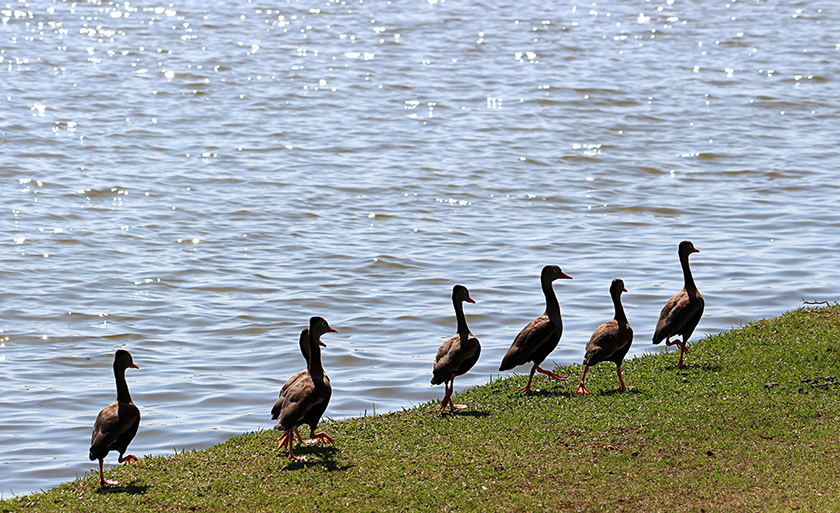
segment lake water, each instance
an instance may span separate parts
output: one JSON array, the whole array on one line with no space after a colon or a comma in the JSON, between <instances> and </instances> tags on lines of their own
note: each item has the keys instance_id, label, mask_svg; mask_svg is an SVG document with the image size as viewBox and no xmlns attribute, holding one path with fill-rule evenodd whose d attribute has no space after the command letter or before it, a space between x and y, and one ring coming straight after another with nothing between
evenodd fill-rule
<instances>
[{"instance_id":1,"label":"lake water","mask_svg":"<svg viewBox=\"0 0 840 513\"><path fill-rule=\"evenodd\" d=\"M613 316L607 289L612 278L623 278L629 292L622 297L636 337L632 355L662 350L649 344L660 308L683 286L676 245L687 238L701 251L690 262L708 307L693 340L814 301L837 301L840 278L840 93L840 4L826 1L472 1L436 0L86 2L6 0L0 10L0 169L2 265L0 269L0 491L6 497L49 488L96 467L86 457L95 414L116 397L111 366L115 349L129 349L140 369L127 371L129 387L144 419L129 452L142 456L206 447L246 431L272 428L269 412L285 379L305 367L296 342L310 315L323 315L340 333L325 335L324 365L335 387L327 415L334 419L395 410L442 398L443 388L429 386L434 351L456 328L449 295L455 283L467 285L476 304L466 306L467 319L484 350L475 368L455 381L456 391L490 380L516 333L545 308L538 280L542 265L557 264L575 279L554 283L566 323L563 339L546 365L580 362L591 331Z\"/></svg>"}]
</instances>

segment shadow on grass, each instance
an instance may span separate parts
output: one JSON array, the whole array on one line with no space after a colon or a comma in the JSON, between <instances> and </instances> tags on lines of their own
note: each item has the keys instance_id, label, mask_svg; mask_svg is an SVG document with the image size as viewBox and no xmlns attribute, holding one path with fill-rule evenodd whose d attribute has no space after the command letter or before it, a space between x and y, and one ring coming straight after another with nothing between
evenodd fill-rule
<instances>
[{"instance_id":1,"label":"shadow on grass","mask_svg":"<svg viewBox=\"0 0 840 513\"><path fill-rule=\"evenodd\" d=\"M299 448L295 451L299 459L289 462L283 470L290 471L298 470L303 468L322 467L328 471L342 471L350 469L354 465L342 465L333 458L339 451L335 447L327 446L304 446ZM282 453L277 456L286 460L286 454Z\"/></svg>"},{"instance_id":2,"label":"shadow on grass","mask_svg":"<svg viewBox=\"0 0 840 513\"><path fill-rule=\"evenodd\" d=\"M450 410L441 412L441 416L447 416L452 415L462 417L471 417L480 418L489 417L490 413L486 411L474 410Z\"/></svg>"},{"instance_id":3,"label":"shadow on grass","mask_svg":"<svg viewBox=\"0 0 840 513\"><path fill-rule=\"evenodd\" d=\"M100 487L96 492L98 494L108 494L123 493L131 495L144 495L150 487L149 485L136 485L134 481L125 485L113 485Z\"/></svg>"}]
</instances>

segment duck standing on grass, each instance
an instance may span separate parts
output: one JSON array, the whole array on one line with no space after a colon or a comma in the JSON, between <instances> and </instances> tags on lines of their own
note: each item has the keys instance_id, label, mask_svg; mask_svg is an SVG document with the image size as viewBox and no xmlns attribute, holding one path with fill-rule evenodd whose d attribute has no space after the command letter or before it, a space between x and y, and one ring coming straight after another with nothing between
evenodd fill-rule
<instances>
[{"instance_id":1,"label":"duck standing on grass","mask_svg":"<svg viewBox=\"0 0 840 513\"><path fill-rule=\"evenodd\" d=\"M575 392L580 393L590 393L584 385L586 374L589 368L603 361L611 361L615 363L618 377L620 384L620 389L625 389L621 371L622 362L632 344L633 332L627 320L620 298L622 292L626 292L624 282L620 279L613 279L610 286L610 293L615 309L614 319L600 325L595 331L588 342L583 363L584 369L579 386Z\"/></svg>"},{"instance_id":2,"label":"duck standing on grass","mask_svg":"<svg viewBox=\"0 0 840 513\"><path fill-rule=\"evenodd\" d=\"M308 368L310 360L309 328L304 328L301 332L299 343L300 349ZM293 386L301 379L309 375L306 369L292 376L284 385L281 390L280 395L282 397L284 393L289 387ZM282 402L279 399L272 408L271 415L272 420L277 420L280 414ZM296 426L293 431L296 438L302 444L304 441L298 431ZM319 338L318 343L320 347L327 347ZM310 439L314 438L314 430L310 430Z\"/></svg>"},{"instance_id":3,"label":"duck standing on grass","mask_svg":"<svg viewBox=\"0 0 840 513\"><path fill-rule=\"evenodd\" d=\"M684 354L688 354L687 342L700 320L704 310L704 300L694 282L688 262L689 255L695 252L699 252L690 241L683 241L679 244L678 253L684 277L684 286L682 290L670 299L662 310L659 317L653 337L653 344L659 344L664 338L667 346L677 345L680 350L680 357L677 366L682 366ZM669 341L671 337L680 335L682 340Z\"/></svg>"},{"instance_id":4,"label":"duck standing on grass","mask_svg":"<svg viewBox=\"0 0 840 513\"><path fill-rule=\"evenodd\" d=\"M279 419L274 429L285 432L278 441L278 450L288 446L289 461L297 460L293 453L294 434L298 436L297 427L302 424L309 424L312 433L313 441L319 441L330 444L334 440L323 432L315 433L318 424L328 405L331 395L331 387L329 379L323 369L321 361L320 338L324 333L338 333L322 317L311 317L307 335L301 334L301 338L307 337L309 356L306 370L293 376L281 389L280 396L272 409L272 419Z\"/></svg>"},{"instance_id":5,"label":"duck standing on grass","mask_svg":"<svg viewBox=\"0 0 840 513\"><path fill-rule=\"evenodd\" d=\"M541 273L541 285L546 301L546 312L531 322L519 333L504 357L499 370L504 371L529 362L533 362L528 382L522 390L527 393L533 391L530 387L535 371L545 374L554 379L565 381L566 378L539 366L556 347L562 335L562 322L559 304L552 286L553 281L557 279L573 279L562 272L561 268L555 265L549 265L544 267Z\"/></svg>"},{"instance_id":6,"label":"duck standing on grass","mask_svg":"<svg viewBox=\"0 0 840 513\"><path fill-rule=\"evenodd\" d=\"M457 334L443 342L437 352L433 369L432 385L445 384L445 394L441 404L440 410L444 410L447 405L453 410L466 408L468 406L453 403L451 397L454 387L454 380L456 376L462 375L471 369L479 358L481 349L479 341L470 333L463 309L463 302L475 303L471 297L467 288L461 285L455 285L452 292L452 300L456 315L457 329Z\"/></svg>"},{"instance_id":7,"label":"duck standing on grass","mask_svg":"<svg viewBox=\"0 0 840 513\"><path fill-rule=\"evenodd\" d=\"M119 462L130 464L139 459L135 456L130 454L124 456L128 446L136 434L139 426L140 418L139 409L132 403L125 377L125 369L130 368L138 369L129 352L121 349L116 352L113 365L117 390L117 400L100 411L94 424L89 457L91 461L98 459L99 463L100 485L103 487L107 485L119 485L117 481L105 480L103 471L104 459L111 450L119 451Z\"/></svg>"}]
</instances>

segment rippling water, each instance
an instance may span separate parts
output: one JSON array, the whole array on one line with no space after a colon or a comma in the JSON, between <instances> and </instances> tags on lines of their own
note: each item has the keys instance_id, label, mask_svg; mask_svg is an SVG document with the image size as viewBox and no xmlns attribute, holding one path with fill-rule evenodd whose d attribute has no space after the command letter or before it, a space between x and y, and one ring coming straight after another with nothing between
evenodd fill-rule
<instances>
[{"instance_id":1,"label":"rippling water","mask_svg":"<svg viewBox=\"0 0 840 513\"><path fill-rule=\"evenodd\" d=\"M624 304L636 333L635 354L661 350L649 344L659 309L681 286L677 242L690 238L700 250L691 264L708 306L695 338L796 307L804 300L837 301L840 250L838 80L840 8L832 1L700 2L681 0L570 2L443 1L125 2L28 1L4 2L0 15L0 229L2 233L0 375L0 492L21 494L54 486L88 472L87 452L93 418L115 396L111 364L116 348L130 349L140 369L128 371L128 384L144 418L130 451L141 456L209 446L237 433L273 426L268 413L284 380L304 366L296 340L311 315L323 315L341 333L325 336L324 363L335 388L327 415L336 418L383 412L441 398L444 389L428 386L435 349L456 330L449 294L454 283L466 284L477 303L466 308L471 330L484 344L480 362L456 383L456 390L488 381L516 333L545 307L537 279L543 264L558 264L575 279L554 284L564 313L565 334L549 363L579 362L593 328L613 315L607 287L614 276L626 280Z\"/></svg>"}]
</instances>

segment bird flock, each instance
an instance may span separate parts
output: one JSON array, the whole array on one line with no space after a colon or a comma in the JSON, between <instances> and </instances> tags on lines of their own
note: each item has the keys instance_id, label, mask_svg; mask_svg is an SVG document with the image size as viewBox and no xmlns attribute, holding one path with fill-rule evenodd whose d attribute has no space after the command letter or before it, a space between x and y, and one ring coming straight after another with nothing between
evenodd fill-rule
<instances>
[{"instance_id":1,"label":"bird flock","mask_svg":"<svg viewBox=\"0 0 840 513\"><path fill-rule=\"evenodd\" d=\"M322 317L311 317L308 328L301 331L299 343L301 352L307 364L306 369L292 376L283 386L271 412L271 418L278 421L274 429L283 432L278 441L278 450L287 450L289 461L303 458L295 457L293 447L295 439L300 443L330 443L334 440L324 432L315 433L317 426L328 405L332 392L330 382L321 362L322 335L338 332ZM562 334L562 322L559 303L552 286L556 279L573 279L555 265L547 265L542 269L540 281L546 302L545 312L525 326L516 337L501 362L499 370L504 371L531 362L532 366L524 392L530 392L535 371L556 380L565 381L565 377L540 366L558 344ZM131 399L125 377L126 368L138 368L128 351L120 349L116 352L113 365L118 399L101 411L94 424L89 455L91 461L99 459L100 486L119 484L104 478L103 469L104 459L110 451L118 451L120 463L130 464L139 458L125 453L139 426L140 412ZM456 316L457 333L442 343L435 356L431 382L434 386L444 383L446 389L439 409L461 410L468 406L452 402L455 377L467 373L479 359L481 348L479 341L469 330L462 303L475 303L465 285L454 285L451 297ZM653 343L658 344L664 340L667 346L678 346L680 354L678 366L683 364L684 355L689 353L687 342L698 324L704 309L704 301L694 282L688 263L689 255L698 251L689 240L679 243L678 254L684 277L684 288L666 303L660 314L653 337ZM620 298L626 287L621 279L613 279L610 285L610 293L615 309L615 318L600 325L593 333L587 345L583 362L584 368L576 393L589 393L585 386L585 379L588 368L604 361L615 362L620 389L626 388L621 372L621 365L632 344L633 331L628 322ZM304 441L297 429L303 424L310 426L310 439Z\"/></svg>"}]
</instances>

